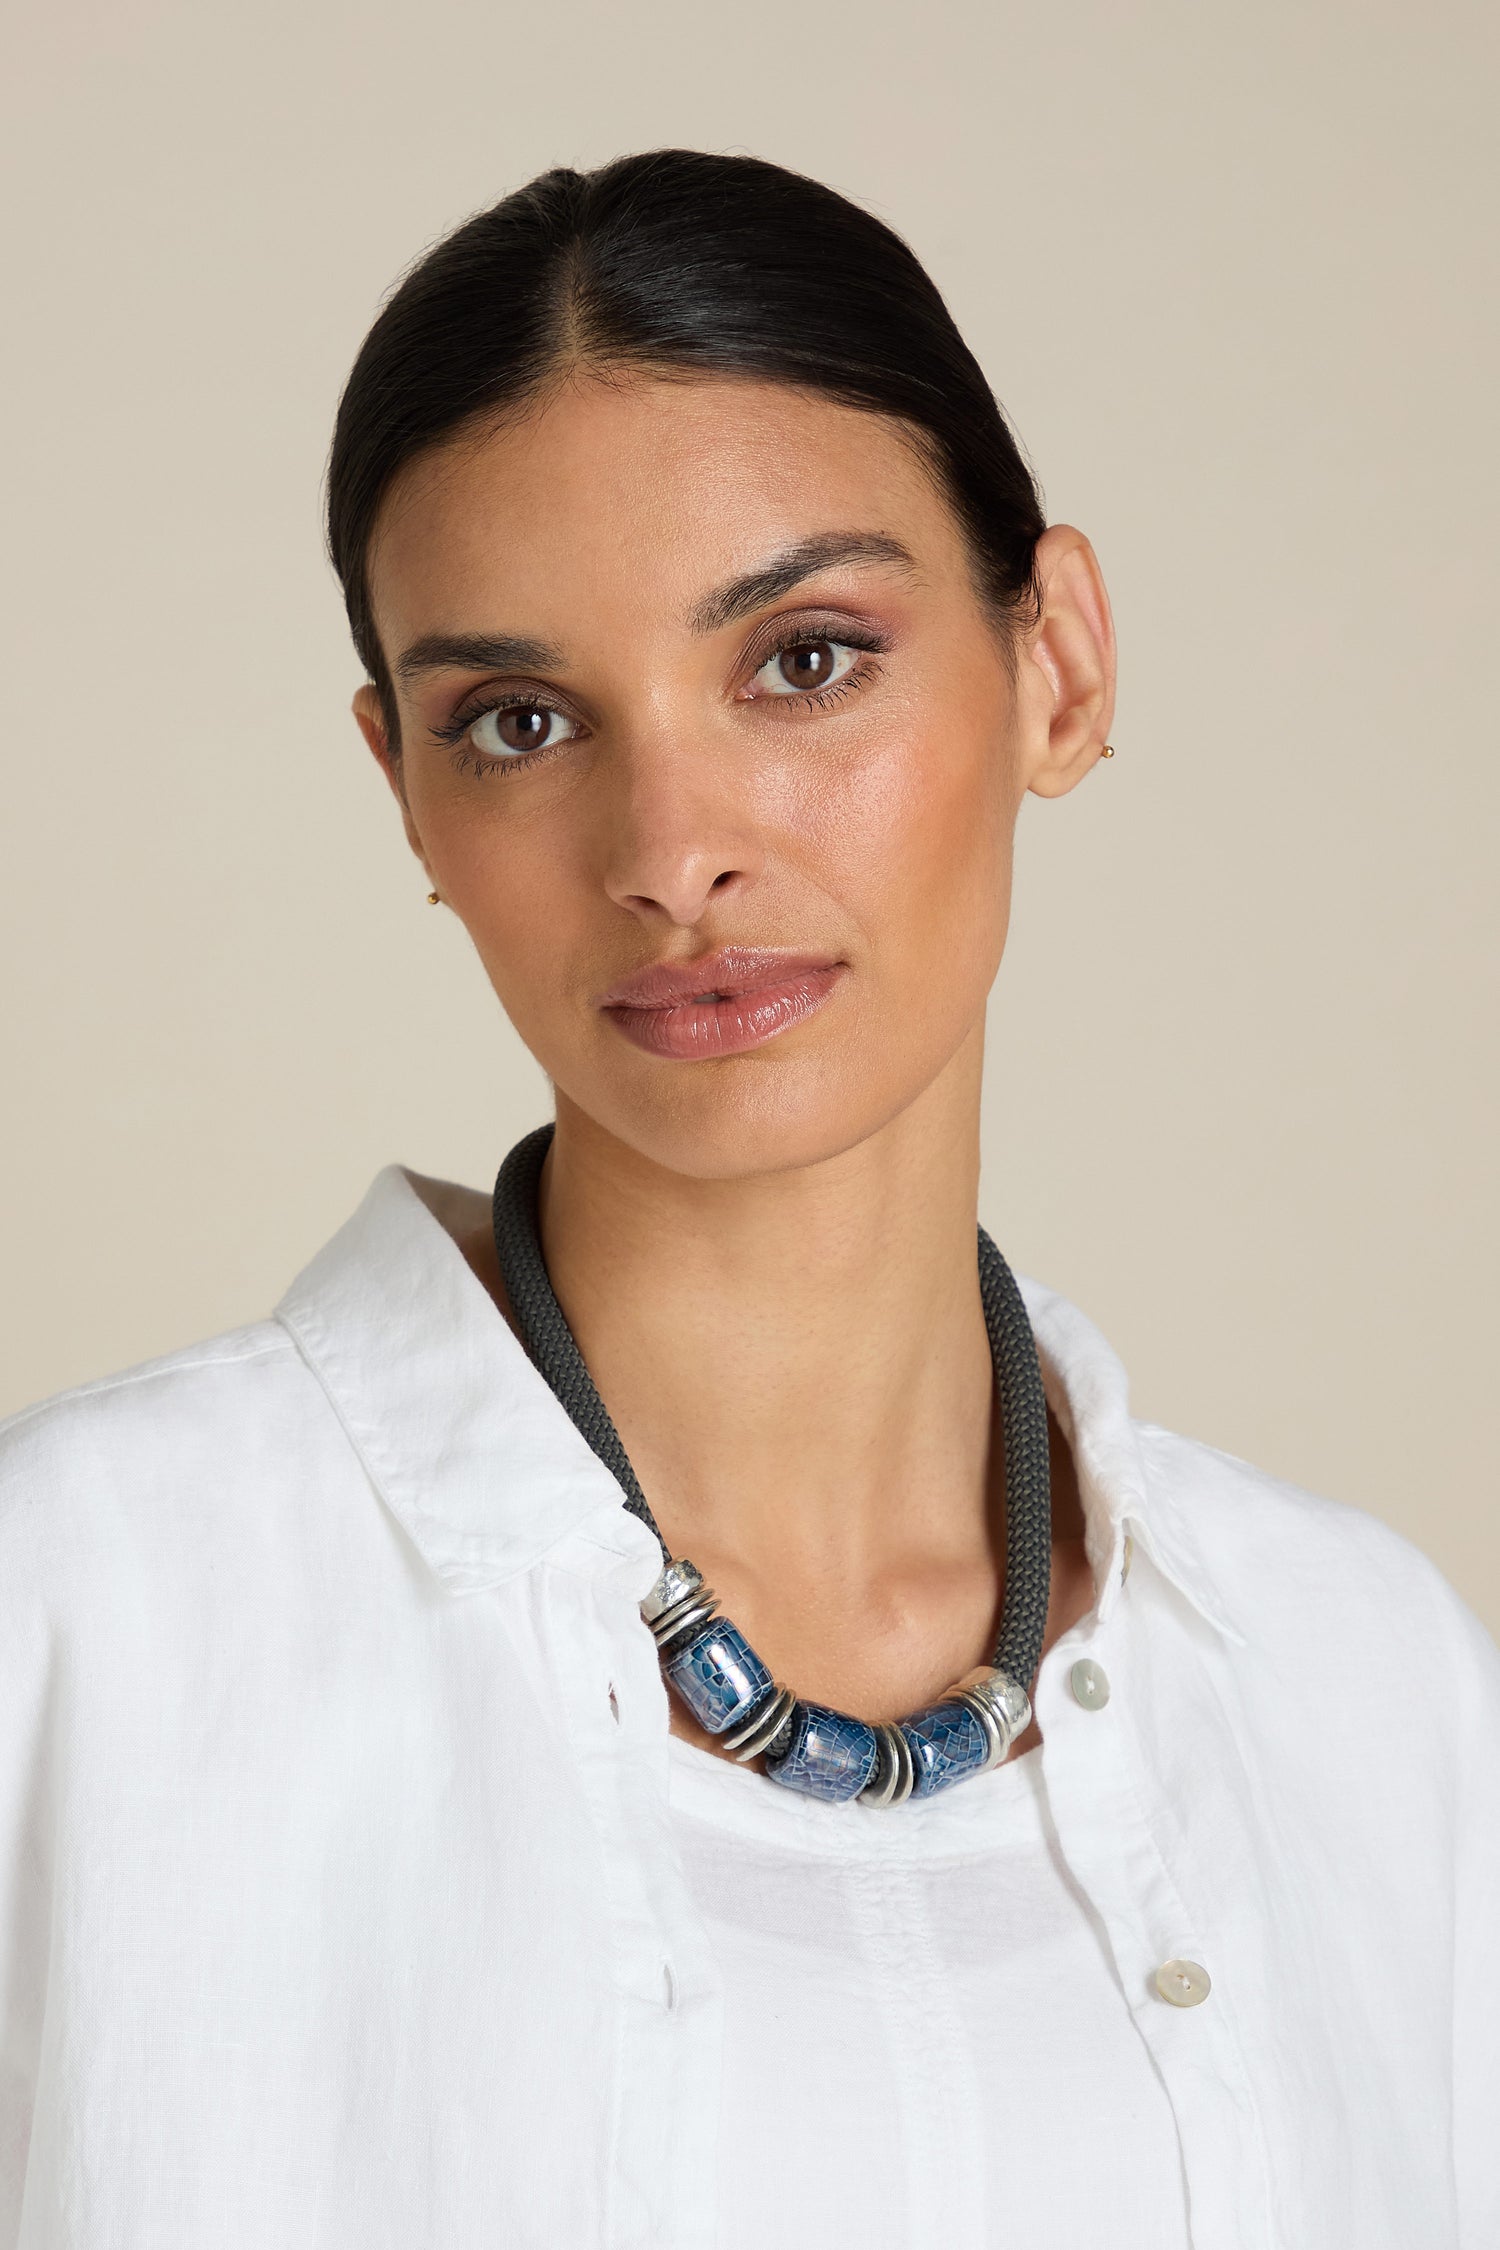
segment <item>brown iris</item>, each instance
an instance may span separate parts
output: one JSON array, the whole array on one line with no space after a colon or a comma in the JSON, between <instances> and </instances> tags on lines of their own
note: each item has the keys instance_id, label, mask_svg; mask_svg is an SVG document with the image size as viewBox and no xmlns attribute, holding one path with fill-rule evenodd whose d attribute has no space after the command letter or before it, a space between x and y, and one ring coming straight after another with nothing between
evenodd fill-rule
<instances>
[{"instance_id":1,"label":"brown iris","mask_svg":"<svg viewBox=\"0 0 1500 2250\"><path fill-rule=\"evenodd\" d=\"M795 645L780 652L778 663L783 677L789 685L799 690L815 689L829 679L836 667L836 651L833 643L827 640L817 640Z\"/></svg>"},{"instance_id":2,"label":"brown iris","mask_svg":"<svg viewBox=\"0 0 1500 2250\"><path fill-rule=\"evenodd\" d=\"M495 724L500 740L510 749L523 751L539 747L546 741L553 714L540 706L519 706L495 713Z\"/></svg>"}]
</instances>

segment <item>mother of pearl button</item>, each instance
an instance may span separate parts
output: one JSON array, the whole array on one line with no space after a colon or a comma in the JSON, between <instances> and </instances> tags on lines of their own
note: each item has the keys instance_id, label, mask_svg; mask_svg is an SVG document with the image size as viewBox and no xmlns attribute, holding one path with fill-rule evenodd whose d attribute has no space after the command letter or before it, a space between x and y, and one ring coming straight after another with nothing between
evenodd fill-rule
<instances>
[{"instance_id":1,"label":"mother of pearl button","mask_svg":"<svg viewBox=\"0 0 1500 2250\"><path fill-rule=\"evenodd\" d=\"M1211 1981L1206 1970L1199 1964L1190 1960L1175 1958L1164 1962L1156 1971L1154 1981L1160 1996L1178 2008L1196 2006L1208 1997L1211 1988Z\"/></svg>"},{"instance_id":2,"label":"mother of pearl button","mask_svg":"<svg viewBox=\"0 0 1500 2250\"><path fill-rule=\"evenodd\" d=\"M1090 1659L1084 1658L1074 1663L1069 1674L1070 1688L1075 1699L1084 1709L1099 1710L1108 1702L1111 1690L1108 1678L1102 1667Z\"/></svg>"}]
</instances>

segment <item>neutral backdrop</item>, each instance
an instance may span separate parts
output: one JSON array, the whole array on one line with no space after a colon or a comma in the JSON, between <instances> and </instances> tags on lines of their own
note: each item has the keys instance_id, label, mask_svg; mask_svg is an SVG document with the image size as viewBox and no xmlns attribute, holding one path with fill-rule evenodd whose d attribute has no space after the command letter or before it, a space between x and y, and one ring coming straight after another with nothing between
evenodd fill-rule
<instances>
[{"instance_id":1,"label":"neutral backdrop","mask_svg":"<svg viewBox=\"0 0 1500 2250\"><path fill-rule=\"evenodd\" d=\"M4 201L4 1136L2 1409L261 1314L389 1160L481 1184L547 1098L448 915L435 914L346 708L358 674L320 542L320 487L337 391L383 292L431 240L539 169L667 143L750 151L814 172L894 222L935 273L1038 467L1051 513L1091 532L1113 589L1123 656L1116 757L1070 800L1026 809L1013 940L992 1008L983 1215L1015 1262L1074 1296L1123 1352L1141 1412L1390 1519L1431 1553L1493 1627L1500 1624L1495 1458L1496 545L1497 69L1493 6L1132 0L588 5L586 0L59 1L13 14L0 122Z\"/></svg>"}]
</instances>

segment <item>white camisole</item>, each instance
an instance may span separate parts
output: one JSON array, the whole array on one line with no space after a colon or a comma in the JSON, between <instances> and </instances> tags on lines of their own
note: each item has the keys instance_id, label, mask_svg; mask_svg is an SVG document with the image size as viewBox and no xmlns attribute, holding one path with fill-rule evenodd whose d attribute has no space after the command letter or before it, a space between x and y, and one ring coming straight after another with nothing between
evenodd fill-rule
<instances>
[{"instance_id":1,"label":"white camisole","mask_svg":"<svg viewBox=\"0 0 1500 2250\"><path fill-rule=\"evenodd\" d=\"M683 1863L722 1972L725 1996L717 2250L1012 2250L1019 2243L1041 2250L1188 2250L1190 2240L1177 2131L1165 2091L1130 2014L1100 1929L1060 1857L1047 1814L1039 1748L936 1799L883 1812L807 1801L672 1737L672 1816Z\"/></svg>"}]
</instances>

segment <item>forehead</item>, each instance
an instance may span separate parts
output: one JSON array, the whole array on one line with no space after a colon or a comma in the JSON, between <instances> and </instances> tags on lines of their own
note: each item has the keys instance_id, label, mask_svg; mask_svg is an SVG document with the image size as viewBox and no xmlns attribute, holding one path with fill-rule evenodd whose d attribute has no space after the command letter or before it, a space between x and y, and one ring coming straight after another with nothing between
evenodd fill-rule
<instances>
[{"instance_id":1,"label":"forehead","mask_svg":"<svg viewBox=\"0 0 1500 2250\"><path fill-rule=\"evenodd\" d=\"M368 563L375 618L385 646L435 621L555 627L560 603L638 623L648 616L683 618L705 589L818 532L856 528L898 538L934 584L966 576L966 552L956 521L918 447L895 422L786 385L719 376L692 380L587 376L570 381L518 419L461 434L413 462L396 480L381 509Z\"/></svg>"}]
</instances>

